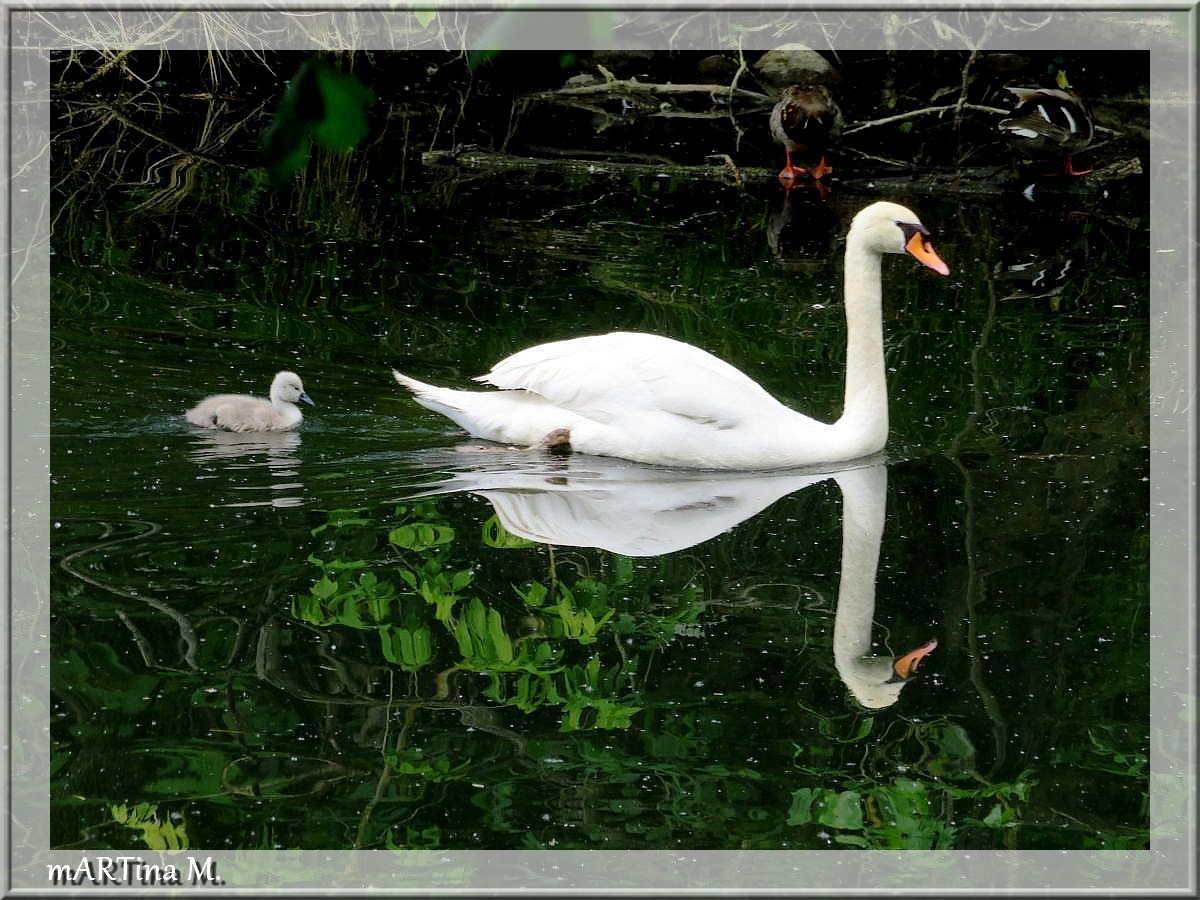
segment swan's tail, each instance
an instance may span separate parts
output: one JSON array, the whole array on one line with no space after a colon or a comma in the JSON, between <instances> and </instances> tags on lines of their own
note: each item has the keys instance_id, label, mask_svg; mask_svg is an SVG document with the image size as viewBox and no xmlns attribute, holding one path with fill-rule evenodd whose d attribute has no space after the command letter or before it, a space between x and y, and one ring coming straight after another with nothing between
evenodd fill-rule
<instances>
[{"instance_id":1,"label":"swan's tail","mask_svg":"<svg viewBox=\"0 0 1200 900\"><path fill-rule=\"evenodd\" d=\"M578 416L558 408L541 397L524 390L467 391L429 385L393 370L395 380L410 391L417 403L448 418L475 437L506 444L529 445L541 442L559 429L568 430L580 420Z\"/></svg>"},{"instance_id":2,"label":"swan's tail","mask_svg":"<svg viewBox=\"0 0 1200 900\"><path fill-rule=\"evenodd\" d=\"M504 392L487 392L467 391L430 385L393 370L395 379L412 393L415 401L426 408L446 417L475 437L498 442L510 442L511 438L508 433L511 427L507 421Z\"/></svg>"},{"instance_id":3,"label":"swan's tail","mask_svg":"<svg viewBox=\"0 0 1200 900\"><path fill-rule=\"evenodd\" d=\"M463 392L431 385L405 375L393 369L393 375L397 382L410 391L417 402L429 409L453 419L462 415L464 411L461 401L456 402L456 396Z\"/></svg>"}]
</instances>

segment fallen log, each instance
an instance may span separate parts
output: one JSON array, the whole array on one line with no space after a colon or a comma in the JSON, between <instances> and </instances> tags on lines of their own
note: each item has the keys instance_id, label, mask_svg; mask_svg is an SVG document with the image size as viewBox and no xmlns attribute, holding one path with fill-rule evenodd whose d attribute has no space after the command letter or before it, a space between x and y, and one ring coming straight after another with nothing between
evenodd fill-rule
<instances>
[{"instance_id":1,"label":"fallen log","mask_svg":"<svg viewBox=\"0 0 1200 900\"><path fill-rule=\"evenodd\" d=\"M581 154L553 157L530 157L491 152L469 144L450 150L425 151L421 163L428 168L456 169L466 172L493 173L508 171L550 172L570 175L659 177L714 181L739 187L777 183L778 169L758 166L740 166L728 155L709 157L704 164L683 164L661 159L617 159L609 154L590 159L580 158ZM823 185L857 191L898 193L929 192L989 195L1025 190L1030 184L1043 193L1095 193L1116 181L1143 173L1141 162L1136 157L1111 162L1082 176L1053 178L1026 176L1009 166L980 167L951 170L898 171L894 169L866 171L847 162L836 167L847 174L822 179Z\"/></svg>"}]
</instances>

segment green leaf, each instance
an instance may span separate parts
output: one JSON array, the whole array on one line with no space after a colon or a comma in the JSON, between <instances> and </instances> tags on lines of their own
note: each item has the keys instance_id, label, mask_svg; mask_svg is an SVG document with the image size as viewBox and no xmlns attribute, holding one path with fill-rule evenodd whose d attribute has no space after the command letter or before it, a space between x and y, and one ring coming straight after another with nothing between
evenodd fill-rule
<instances>
[{"instance_id":1,"label":"green leaf","mask_svg":"<svg viewBox=\"0 0 1200 900\"><path fill-rule=\"evenodd\" d=\"M824 809L819 818L822 823L837 828L851 830L861 830L863 826L861 795L855 791L847 791L837 794L827 792L827 798L832 795L833 803Z\"/></svg>"},{"instance_id":2,"label":"green leaf","mask_svg":"<svg viewBox=\"0 0 1200 900\"><path fill-rule=\"evenodd\" d=\"M416 672L432 661L432 636L428 628L422 626L412 629L386 625L380 628L381 648L386 659L390 662L398 665L406 671Z\"/></svg>"},{"instance_id":3,"label":"green leaf","mask_svg":"<svg viewBox=\"0 0 1200 900\"><path fill-rule=\"evenodd\" d=\"M509 533L500 522L497 516L493 515L482 525L482 541L486 546L501 549L520 549L535 546L535 542Z\"/></svg>"},{"instance_id":4,"label":"green leaf","mask_svg":"<svg viewBox=\"0 0 1200 900\"><path fill-rule=\"evenodd\" d=\"M465 619L459 619L454 628L454 635L458 644L459 651L464 658L469 659L475 657L474 647L470 633L470 630Z\"/></svg>"},{"instance_id":5,"label":"green leaf","mask_svg":"<svg viewBox=\"0 0 1200 900\"><path fill-rule=\"evenodd\" d=\"M544 585L538 582L533 582L526 589L515 588L516 592L527 605L537 608L542 606L548 594L548 588Z\"/></svg>"},{"instance_id":6,"label":"green leaf","mask_svg":"<svg viewBox=\"0 0 1200 900\"><path fill-rule=\"evenodd\" d=\"M369 132L364 108L374 103L373 93L351 74L336 71L326 66L320 66L317 71L318 85L324 101L324 117L317 120L313 132L316 142L334 151L347 152L354 150Z\"/></svg>"},{"instance_id":7,"label":"green leaf","mask_svg":"<svg viewBox=\"0 0 1200 900\"><path fill-rule=\"evenodd\" d=\"M390 543L401 548L416 551L424 551L434 547L452 542L454 538L454 529L448 525L433 523L410 523L398 527L389 532L388 538Z\"/></svg>"},{"instance_id":8,"label":"green leaf","mask_svg":"<svg viewBox=\"0 0 1200 900\"><path fill-rule=\"evenodd\" d=\"M337 593L337 585L327 576L323 575L310 589L312 595L320 600L326 600L333 596Z\"/></svg>"},{"instance_id":9,"label":"green leaf","mask_svg":"<svg viewBox=\"0 0 1200 900\"><path fill-rule=\"evenodd\" d=\"M496 657L502 662L511 662L513 658L512 642L504 630L500 615L497 610L489 608L487 614L488 632L495 650Z\"/></svg>"},{"instance_id":10,"label":"green leaf","mask_svg":"<svg viewBox=\"0 0 1200 900\"><path fill-rule=\"evenodd\" d=\"M332 70L319 56L312 56L305 61L287 87L271 124L263 136L261 147L274 184L279 187L295 172L305 166L313 139L324 147L337 151L348 152L356 148L368 132L365 108L373 103L373 93L352 75Z\"/></svg>"}]
</instances>

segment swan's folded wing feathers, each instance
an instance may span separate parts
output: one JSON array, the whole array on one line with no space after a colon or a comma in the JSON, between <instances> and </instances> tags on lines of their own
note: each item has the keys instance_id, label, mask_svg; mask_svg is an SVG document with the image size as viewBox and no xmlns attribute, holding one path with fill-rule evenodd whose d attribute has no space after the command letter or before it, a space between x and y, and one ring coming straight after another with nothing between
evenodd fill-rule
<instances>
[{"instance_id":1,"label":"swan's folded wing feathers","mask_svg":"<svg viewBox=\"0 0 1200 900\"><path fill-rule=\"evenodd\" d=\"M489 373L475 379L505 389L520 389L533 392L560 406L597 421L607 422L638 408L681 416L720 429L729 428L765 407L774 409L779 403L759 385L736 368L699 348L655 335L623 333L566 340L529 348L500 361Z\"/></svg>"}]
</instances>

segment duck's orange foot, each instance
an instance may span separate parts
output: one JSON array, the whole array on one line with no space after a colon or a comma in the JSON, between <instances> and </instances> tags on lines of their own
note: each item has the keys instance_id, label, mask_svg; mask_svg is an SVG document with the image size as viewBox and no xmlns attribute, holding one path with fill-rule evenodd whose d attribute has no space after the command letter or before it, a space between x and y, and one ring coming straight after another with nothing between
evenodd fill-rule
<instances>
[{"instance_id":1,"label":"duck's orange foot","mask_svg":"<svg viewBox=\"0 0 1200 900\"><path fill-rule=\"evenodd\" d=\"M812 171L812 177L815 179L821 179L825 174L830 174L834 171L832 167L828 165L824 157L822 157L819 163Z\"/></svg>"},{"instance_id":2,"label":"duck's orange foot","mask_svg":"<svg viewBox=\"0 0 1200 900\"><path fill-rule=\"evenodd\" d=\"M807 171L805 168L789 165L779 172L778 179L785 187L790 187L794 186L799 176Z\"/></svg>"},{"instance_id":3,"label":"duck's orange foot","mask_svg":"<svg viewBox=\"0 0 1200 900\"><path fill-rule=\"evenodd\" d=\"M1072 158L1068 153L1061 173L1059 172L1053 172L1043 173L1043 177L1055 177L1060 174L1064 174L1070 176L1078 176L1087 174L1093 171L1093 166L1086 169L1075 169Z\"/></svg>"}]
</instances>

